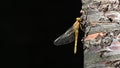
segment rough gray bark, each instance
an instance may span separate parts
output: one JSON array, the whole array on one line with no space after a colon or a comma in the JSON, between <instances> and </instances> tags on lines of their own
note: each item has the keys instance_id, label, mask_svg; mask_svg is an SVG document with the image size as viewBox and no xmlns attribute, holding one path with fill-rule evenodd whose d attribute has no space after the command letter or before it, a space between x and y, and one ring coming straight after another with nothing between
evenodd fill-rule
<instances>
[{"instance_id":1,"label":"rough gray bark","mask_svg":"<svg viewBox=\"0 0 120 68\"><path fill-rule=\"evenodd\" d=\"M81 9L82 17L81 15L82 22L82 26L84 26L85 34L85 36L83 40L84 46L84 68L120 68L120 0L82 0L82 11ZM91 39L87 39L89 35L99 33L98 36L97 35L94 39L91 35ZM104 35L100 35L100 32L104 32L106 34Z\"/></svg>"}]
</instances>

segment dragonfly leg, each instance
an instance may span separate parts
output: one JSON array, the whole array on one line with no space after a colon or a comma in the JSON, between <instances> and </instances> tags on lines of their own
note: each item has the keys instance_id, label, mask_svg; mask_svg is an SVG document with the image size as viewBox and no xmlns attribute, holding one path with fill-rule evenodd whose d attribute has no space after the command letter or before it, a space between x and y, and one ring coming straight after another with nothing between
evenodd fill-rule
<instances>
[{"instance_id":1,"label":"dragonfly leg","mask_svg":"<svg viewBox=\"0 0 120 68\"><path fill-rule=\"evenodd\" d=\"M79 28L83 31L84 31L82 28L81 24L80 22Z\"/></svg>"}]
</instances>

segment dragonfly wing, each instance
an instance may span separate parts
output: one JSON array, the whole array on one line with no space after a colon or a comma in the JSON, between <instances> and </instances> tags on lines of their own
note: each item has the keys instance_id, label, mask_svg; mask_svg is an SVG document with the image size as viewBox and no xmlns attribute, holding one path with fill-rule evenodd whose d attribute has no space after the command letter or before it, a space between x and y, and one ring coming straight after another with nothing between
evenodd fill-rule
<instances>
[{"instance_id":1,"label":"dragonfly wing","mask_svg":"<svg viewBox=\"0 0 120 68\"><path fill-rule=\"evenodd\" d=\"M54 41L54 45L59 46L57 45L62 45L70 43L74 41L74 36L75 38L74 34L75 34L73 27L72 25L72 27L68 29L65 33L60 36Z\"/></svg>"}]
</instances>

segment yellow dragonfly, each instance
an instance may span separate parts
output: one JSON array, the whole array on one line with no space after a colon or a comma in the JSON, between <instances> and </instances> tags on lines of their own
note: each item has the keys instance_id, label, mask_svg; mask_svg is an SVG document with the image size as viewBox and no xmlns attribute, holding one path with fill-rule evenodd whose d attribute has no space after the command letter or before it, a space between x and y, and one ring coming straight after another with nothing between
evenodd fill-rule
<instances>
[{"instance_id":1,"label":"yellow dragonfly","mask_svg":"<svg viewBox=\"0 0 120 68\"><path fill-rule=\"evenodd\" d=\"M74 54L76 54L77 50L77 46L78 36L79 28L81 28L82 30L81 23L81 18L77 17L75 22L72 27L68 29L65 33L60 36L54 41L54 45L58 46L61 45L67 44L73 42L75 39L74 48Z\"/></svg>"}]
</instances>

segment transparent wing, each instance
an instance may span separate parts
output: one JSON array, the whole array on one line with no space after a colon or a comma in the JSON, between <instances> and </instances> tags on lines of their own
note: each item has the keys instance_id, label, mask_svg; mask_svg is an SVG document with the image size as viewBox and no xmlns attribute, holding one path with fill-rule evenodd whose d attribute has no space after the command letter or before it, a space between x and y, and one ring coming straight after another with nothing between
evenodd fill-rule
<instances>
[{"instance_id":1,"label":"transparent wing","mask_svg":"<svg viewBox=\"0 0 120 68\"><path fill-rule=\"evenodd\" d=\"M68 29L65 33L60 36L54 41L54 45L59 46L57 45L62 45L70 43L74 41L74 35L75 33L73 27L72 27Z\"/></svg>"}]
</instances>

